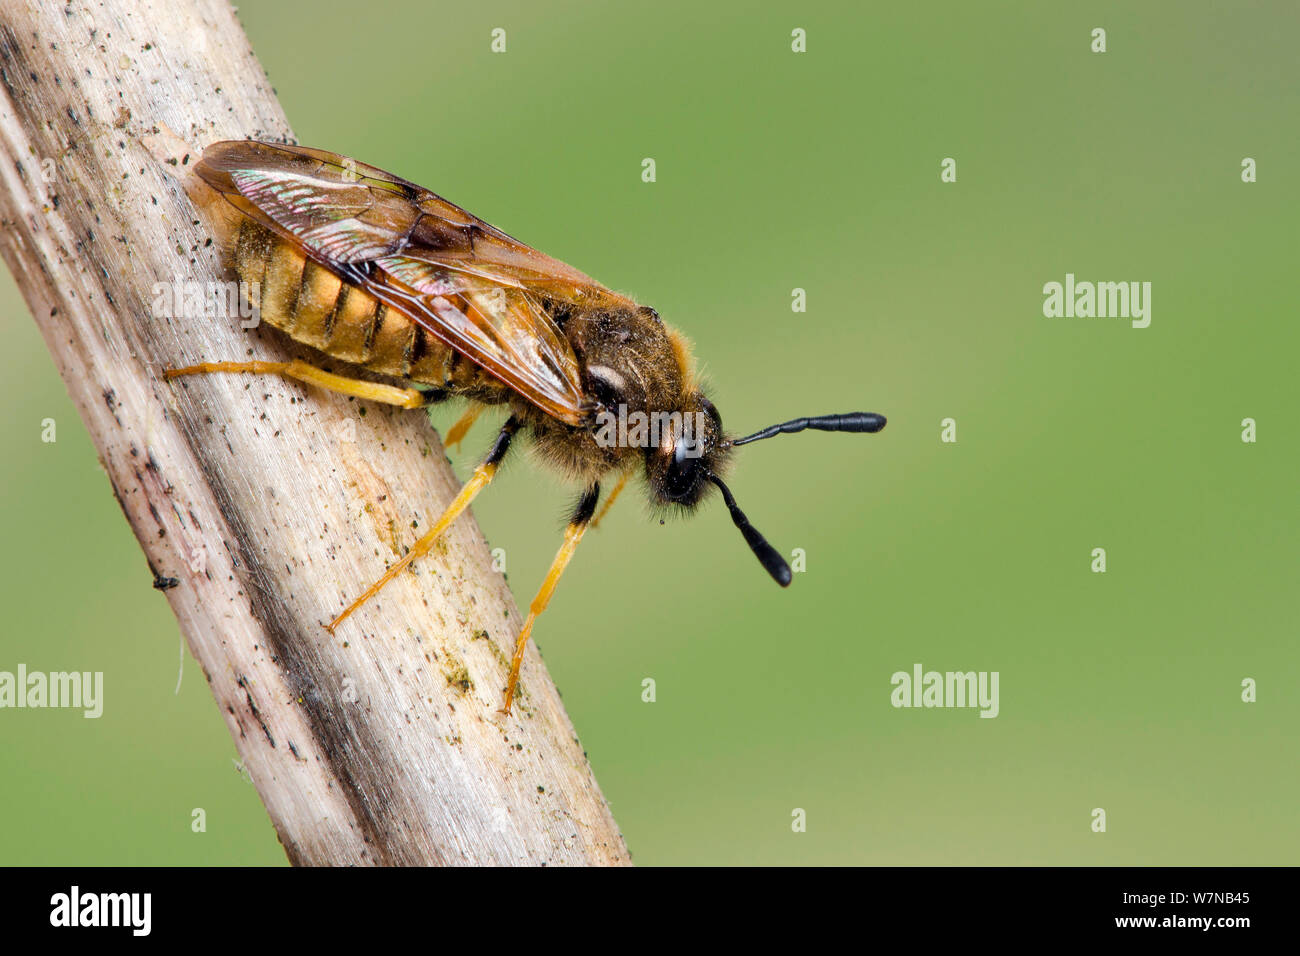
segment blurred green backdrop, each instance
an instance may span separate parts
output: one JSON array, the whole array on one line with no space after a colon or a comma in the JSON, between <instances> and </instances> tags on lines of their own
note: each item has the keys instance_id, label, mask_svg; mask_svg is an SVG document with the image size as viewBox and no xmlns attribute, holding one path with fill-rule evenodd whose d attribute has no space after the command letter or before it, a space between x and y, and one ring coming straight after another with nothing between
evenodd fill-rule
<instances>
[{"instance_id":1,"label":"blurred green backdrop","mask_svg":"<svg viewBox=\"0 0 1300 956\"><path fill-rule=\"evenodd\" d=\"M1295 259L1300 106L1293 4L961 4L541 3L317 2L244 0L239 14L302 142L349 154L427 185L518 237L649 303L693 337L727 424L742 431L796 415L864 408L889 415L881 436L799 435L747 448L731 483L744 508L782 550L805 549L808 568L785 593L766 579L717 504L689 522L652 523L631 495L585 543L536 635L636 861L645 864L1293 864L1300 851L1296 621L1297 508ZM189 653L180 696L173 696L180 638L21 300L4 275L0 439L7 546L0 555L5 611L0 668L104 670L107 710L97 722L70 711L0 711L2 863L284 863L284 855ZM521 459L474 509L492 544L505 547L517 599L528 601L553 554L569 492ZM891 673L925 668L1000 671L1001 714L891 708ZM1043 318L1043 283L1079 279L1152 281L1152 323ZM457 463L463 474L491 436L481 423ZM1092 548L1108 549L1108 573L1090 573ZM208 833L189 832L194 806L207 808ZM956 419L958 443L940 443L940 420ZM489 52L492 28L507 30L507 53ZM1258 703L1239 700L1245 677L1259 680ZM1242 158L1258 160L1258 183L1241 182ZM1092 28L1107 29L1108 52L1090 52ZM957 183L940 183L943 158L957 159ZM1108 833L1090 831L1092 808L1106 809ZM39 441L46 417L59 422L57 444ZM791 313L793 288L807 289L807 313ZM1258 443L1240 440L1244 417L1258 421ZM793 28L807 30L807 53L790 52ZM657 183L641 182L642 158L657 160ZM643 678L657 681L657 702L641 702ZM807 811L807 833L791 832L793 809Z\"/></svg>"}]
</instances>

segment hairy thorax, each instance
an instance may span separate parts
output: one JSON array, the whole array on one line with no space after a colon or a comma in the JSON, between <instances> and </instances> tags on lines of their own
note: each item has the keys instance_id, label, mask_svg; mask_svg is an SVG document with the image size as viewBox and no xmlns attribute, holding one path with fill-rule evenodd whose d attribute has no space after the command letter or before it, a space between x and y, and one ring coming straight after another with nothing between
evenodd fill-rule
<instances>
[{"instance_id":1,"label":"hairy thorax","mask_svg":"<svg viewBox=\"0 0 1300 956\"><path fill-rule=\"evenodd\" d=\"M606 473L630 467L644 455L644 445L609 441L609 430L598 428L600 415L630 417L664 415L679 411L690 373L685 366L685 345L651 308L582 310L554 307L549 310L573 348L583 370L585 390L593 405L587 424L575 427L519 407L516 412L523 413L534 438L537 451L548 463L577 480L591 481Z\"/></svg>"}]
</instances>

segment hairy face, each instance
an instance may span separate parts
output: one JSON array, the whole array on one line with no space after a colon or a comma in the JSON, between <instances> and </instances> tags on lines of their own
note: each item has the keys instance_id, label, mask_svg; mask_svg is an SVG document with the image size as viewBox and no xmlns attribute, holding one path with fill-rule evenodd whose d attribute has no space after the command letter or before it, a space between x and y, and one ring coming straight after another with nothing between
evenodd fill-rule
<instances>
[{"instance_id":1,"label":"hairy face","mask_svg":"<svg viewBox=\"0 0 1300 956\"><path fill-rule=\"evenodd\" d=\"M728 452L718 411L700 391L686 395L680 416L671 416L660 430L658 442L645 450L645 470L654 501L659 504L693 508L710 486L709 475L721 473Z\"/></svg>"}]
</instances>

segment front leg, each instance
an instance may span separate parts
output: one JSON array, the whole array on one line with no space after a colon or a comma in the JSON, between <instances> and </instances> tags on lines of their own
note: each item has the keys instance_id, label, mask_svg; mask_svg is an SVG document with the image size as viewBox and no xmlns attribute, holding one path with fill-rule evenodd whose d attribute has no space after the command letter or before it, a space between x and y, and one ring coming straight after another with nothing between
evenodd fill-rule
<instances>
[{"instance_id":1,"label":"front leg","mask_svg":"<svg viewBox=\"0 0 1300 956\"><path fill-rule=\"evenodd\" d=\"M599 496L600 488L598 483L594 483L584 494L567 526L562 544L539 591L531 603L529 613L517 639L505 694L503 712L509 714L519 675L525 649L536 619L545 610L562 575L592 519Z\"/></svg>"}]
</instances>

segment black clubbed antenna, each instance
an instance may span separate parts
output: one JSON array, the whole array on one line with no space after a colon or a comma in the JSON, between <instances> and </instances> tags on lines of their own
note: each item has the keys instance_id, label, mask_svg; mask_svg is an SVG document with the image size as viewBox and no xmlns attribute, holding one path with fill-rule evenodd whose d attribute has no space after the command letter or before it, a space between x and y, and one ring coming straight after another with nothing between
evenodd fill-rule
<instances>
[{"instance_id":1,"label":"black clubbed antenna","mask_svg":"<svg viewBox=\"0 0 1300 956\"><path fill-rule=\"evenodd\" d=\"M806 429L839 432L872 433L878 432L886 426L886 417L875 413L856 412L841 414L802 418L765 428L751 435L734 439L730 443L733 447L782 434L801 432Z\"/></svg>"},{"instance_id":2,"label":"black clubbed antenna","mask_svg":"<svg viewBox=\"0 0 1300 956\"><path fill-rule=\"evenodd\" d=\"M737 504L726 485L715 475L709 473L709 479L720 489L733 521L760 562L776 582L784 588L791 583L792 573L788 564L781 555L748 520Z\"/></svg>"}]
</instances>

